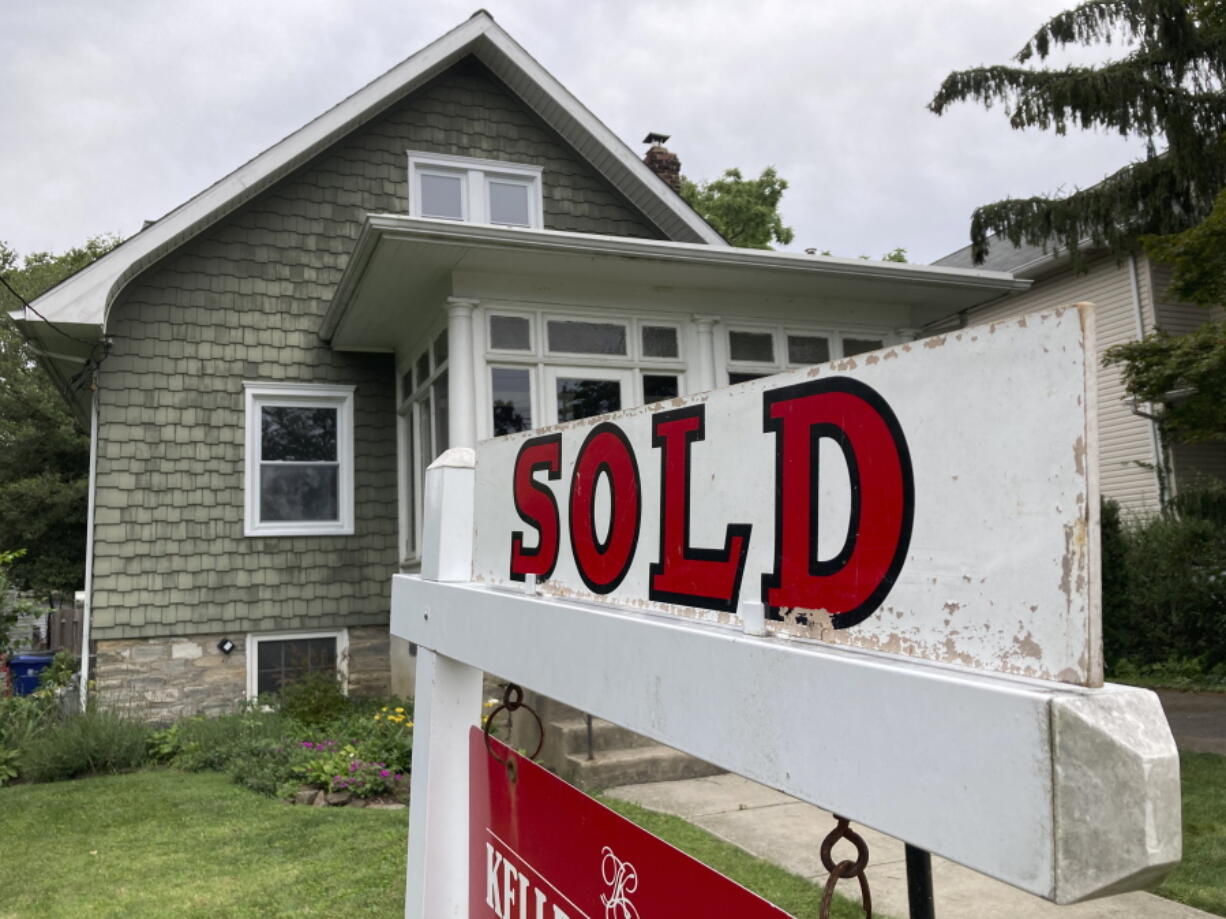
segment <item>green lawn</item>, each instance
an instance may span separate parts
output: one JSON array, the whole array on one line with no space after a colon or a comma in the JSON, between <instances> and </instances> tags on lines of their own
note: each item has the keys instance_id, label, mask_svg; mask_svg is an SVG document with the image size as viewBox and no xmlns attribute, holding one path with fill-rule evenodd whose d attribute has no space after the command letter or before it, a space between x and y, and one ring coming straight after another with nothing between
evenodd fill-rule
<instances>
[{"instance_id":1,"label":"green lawn","mask_svg":"<svg viewBox=\"0 0 1226 919\"><path fill-rule=\"evenodd\" d=\"M1181 757L1184 841L1182 863L1155 892L1168 898L1226 917L1226 757L1211 754L1183 753Z\"/></svg>"},{"instance_id":2,"label":"green lawn","mask_svg":"<svg viewBox=\"0 0 1226 919\"><path fill-rule=\"evenodd\" d=\"M0 788L0 915L1 919L195 917L400 917L402 913L407 812L291 807L242 789L219 774L153 770L50 784ZM1209 754L1183 754L1185 851L1182 864L1157 893L1226 917L1226 758ZM604 803L802 919L816 916L821 889L675 818L616 801ZM844 919L861 914L845 901L835 912Z\"/></svg>"},{"instance_id":3,"label":"green lawn","mask_svg":"<svg viewBox=\"0 0 1226 919\"><path fill-rule=\"evenodd\" d=\"M0 789L0 916L25 919L48 917L103 919L158 917L402 917L407 812L293 807L235 786L224 775L180 773L166 770Z\"/></svg>"},{"instance_id":4,"label":"green lawn","mask_svg":"<svg viewBox=\"0 0 1226 919\"><path fill-rule=\"evenodd\" d=\"M0 915L3 919L193 917L380 917L396 919L402 916L407 824L406 811L378 812L357 809L292 807L237 787L220 774L153 770L50 784L0 788ZM676 818L610 800L610 806L803 919L816 917L822 891L817 886L747 854ZM860 913L844 902L834 915L847 919Z\"/></svg>"}]
</instances>

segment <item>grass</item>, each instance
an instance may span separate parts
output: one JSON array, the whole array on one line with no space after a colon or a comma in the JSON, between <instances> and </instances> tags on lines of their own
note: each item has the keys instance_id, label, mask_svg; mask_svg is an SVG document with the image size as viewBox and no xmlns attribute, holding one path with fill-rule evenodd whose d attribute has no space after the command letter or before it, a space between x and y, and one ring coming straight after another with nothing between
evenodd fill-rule
<instances>
[{"instance_id":1,"label":"grass","mask_svg":"<svg viewBox=\"0 0 1226 919\"><path fill-rule=\"evenodd\" d=\"M1181 754L1184 846L1182 863L1155 892L1170 899L1219 915L1226 916L1226 757L1211 754L1186 752Z\"/></svg>"},{"instance_id":2,"label":"grass","mask_svg":"<svg viewBox=\"0 0 1226 919\"><path fill-rule=\"evenodd\" d=\"M406 812L294 807L248 792L219 774L150 770L50 784L0 787L0 916L4 919L78 919L145 919L149 917L331 917L397 919L402 916L407 826ZM802 919L816 918L822 888L744 852L679 819L616 801L605 801L613 809ZM852 904L836 903L835 916L845 919L861 915Z\"/></svg>"},{"instance_id":3,"label":"grass","mask_svg":"<svg viewBox=\"0 0 1226 919\"><path fill-rule=\"evenodd\" d=\"M220 774L148 770L130 774L0 789L0 919L195 917L375 917L397 919L402 915L407 823L405 812L293 807L242 789ZM1156 891L1163 896L1226 917L1226 756L1183 753L1184 862ZM718 839L680 819L616 800L604 800L605 805L802 919L816 918L822 888ZM846 919L862 915L853 903L836 902L835 916Z\"/></svg>"},{"instance_id":4,"label":"grass","mask_svg":"<svg viewBox=\"0 0 1226 919\"><path fill-rule=\"evenodd\" d=\"M721 840L677 817L646 809L627 802L601 797L602 803L657 836L775 904L799 919L817 919L823 889L810 881L763 860L749 855L737 847ZM839 919L863 919L863 912L859 905L836 895L831 915ZM856 885L855 880L845 880L843 884Z\"/></svg>"},{"instance_id":5,"label":"grass","mask_svg":"<svg viewBox=\"0 0 1226 919\"><path fill-rule=\"evenodd\" d=\"M131 774L0 789L0 917L15 919L184 917L398 917L402 916L407 812L294 807L243 790L223 775L150 770Z\"/></svg>"}]
</instances>

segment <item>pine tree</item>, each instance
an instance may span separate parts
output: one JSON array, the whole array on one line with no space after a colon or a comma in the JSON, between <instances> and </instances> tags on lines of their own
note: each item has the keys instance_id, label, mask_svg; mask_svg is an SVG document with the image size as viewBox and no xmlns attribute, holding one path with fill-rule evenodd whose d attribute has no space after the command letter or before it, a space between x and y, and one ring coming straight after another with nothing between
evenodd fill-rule
<instances>
[{"instance_id":1,"label":"pine tree","mask_svg":"<svg viewBox=\"0 0 1226 919\"><path fill-rule=\"evenodd\" d=\"M953 103L974 100L988 107L1003 102L1013 129L1042 128L1065 134L1070 126L1111 131L1146 140L1147 156L1118 170L1098 184L1063 197L1010 198L980 207L972 216L971 239L974 260L983 262L993 233L1014 243L1067 249L1078 266L1082 247L1106 248L1119 255L1134 248L1144 235L1181 233L1207 219L1226 180L1226 4L1221 0L1091 0L1053 18L1041 27L1014 58L1019 66L982 67L950 73L928 107L939 116ZM1131 48L1123 57L1098 65L1047 69L1024 66L1047 58L1054 47L1107 43L1121 39Z\"/></svg>"}]
</instances>

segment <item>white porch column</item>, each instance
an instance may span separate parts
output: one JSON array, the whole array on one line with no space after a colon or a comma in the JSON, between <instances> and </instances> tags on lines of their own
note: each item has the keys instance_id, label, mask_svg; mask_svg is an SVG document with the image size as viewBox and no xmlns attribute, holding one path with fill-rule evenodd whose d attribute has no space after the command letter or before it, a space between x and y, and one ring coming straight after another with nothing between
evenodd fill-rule
<instances>
[{"instance_id":1,"label":"white porch column","mask_svg":"<svg viewBox=\"0 0 1226 919\"><path fill-rule=\"evenodd\" d=\"M709 391L716 388L716 364L714 334L714 324L719 320L716 316L694 314L693 319L697 333L697 351L695 363L694 383L690 391L697 392Z\"/></svg>"},{"instance_id":2,"label":"white porch column","mask_svg":"<svg viewBox=\"0 0 1226 919\"><path fill-rule=\"evenodd\" d=\"M473 447L476 441L476 400L473 349L472 313L479 301L449 296L447 303L448 319L448 400L449 447Z\"/></svg>"}]
</instances>

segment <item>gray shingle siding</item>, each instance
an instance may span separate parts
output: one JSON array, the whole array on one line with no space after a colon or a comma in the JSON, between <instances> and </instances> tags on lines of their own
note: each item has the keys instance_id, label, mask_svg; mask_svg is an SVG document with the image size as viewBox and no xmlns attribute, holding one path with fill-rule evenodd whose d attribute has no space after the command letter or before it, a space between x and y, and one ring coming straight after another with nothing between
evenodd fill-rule
<instances>
[{"instance_id":1,"label":"gray shingle siding","mask_svg":"<svg viewBox=\"0 0 1226 919\"><path fill-rule=\"evenodd\" d=\"M468 59L401 102L134 280L114 305L107 324L113 347L99 374L99 424L92 637L101 639L387 623L390 577L397 563L394 375L391 356L336 354L318 340L317 330L366 213L406 211L407 149L512 160L544 166L545 224L550 229L662 238L658 230L474 59ZM355 532L353 536L244 537L244 380L355 384Z\"/></svg>"}]
</instances>

